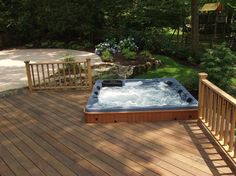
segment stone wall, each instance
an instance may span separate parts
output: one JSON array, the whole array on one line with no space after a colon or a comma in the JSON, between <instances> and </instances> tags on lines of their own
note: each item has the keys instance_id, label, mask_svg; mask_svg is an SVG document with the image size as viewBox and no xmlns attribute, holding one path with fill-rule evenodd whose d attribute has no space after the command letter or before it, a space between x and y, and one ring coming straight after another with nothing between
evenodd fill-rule
<instances>
[{"instance_id":1,"label":"stone wall","mask_svg":"<svg viewBox=\"0 0 236 176\"><path fill-rule=\"evenodd\" d=\"M93 67L93 74L94 80L101 79L123 79L132 78L140 74L147 72L147 71L156 69L161 65L161 61L155 59L151 59L151 60L146 62L145 64L135 65L130 65L126 66L112 63L102 63L97 65Z\"/></svg>"}]
</instances>

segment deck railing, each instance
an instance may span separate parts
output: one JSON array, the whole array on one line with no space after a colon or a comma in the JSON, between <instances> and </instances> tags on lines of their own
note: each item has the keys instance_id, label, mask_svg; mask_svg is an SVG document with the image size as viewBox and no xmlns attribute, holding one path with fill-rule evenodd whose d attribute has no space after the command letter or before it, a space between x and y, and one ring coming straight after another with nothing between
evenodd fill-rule
<instances>
[{"instance_id":1,"label":"deck railing","mask_svg":"<svg viewBox=\"0 0 236 176\"><path fill-rule=\"evenodd\" d=\"M204 126L205 126L214 138L221 146L233 162L236 163L236 149L235 134L236 112L236 100L231 96L207 80L207 73L199 73L199 118Z\"/></svg>"},{"instance_id":2,"label":"deck railing","mask_svg":"<svg viewBox=\"0 0 236 176\"><path fill-rule=\"evenodd\" d=\"M30 63L30 61L25 61L26 70L28 81L29 91L35 90L50 89L71 88L80 88L84 89L93 87L92 86L92 75L91 70L90 59L86 59L86 61L82 62L61 62L39 63Z\"/></svg>"}]
</instances>

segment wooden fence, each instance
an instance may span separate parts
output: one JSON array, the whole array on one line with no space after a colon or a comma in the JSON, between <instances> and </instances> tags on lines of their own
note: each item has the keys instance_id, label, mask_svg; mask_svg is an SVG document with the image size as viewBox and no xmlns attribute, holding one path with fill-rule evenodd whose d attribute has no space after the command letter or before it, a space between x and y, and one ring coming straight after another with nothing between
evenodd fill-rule
<instances>
[{"instance_id":1,"label":"wooden fence","mask_svg":"<svg viewBox=\"0 0 236 176\"><path fill-rule=\"evenodd\" d=\"M199 73L199 118L204 126L210 133L214 138L217 143L221 146L223 150L230 159L236 164L236 149L235 134L236 112L236 100L231 96L207 80L207 73Z\"/></svg>"},{"instance_id":2,"label":"wooden fence","mask_svg":"<svg viewBox=\"0 0 236 176\"><path fill-rule=\"evenodd\" d=\"M92 87L92 75L90 62L92 61L90 59L86 59L86 61L82 62L64 62L42 63L30 63L30 61L25 61L26 70L28 81L29 91L35 90L50 89L71 88L80 88L84 89L88 88L91 89Z\"/></svg>"}]
</instances>

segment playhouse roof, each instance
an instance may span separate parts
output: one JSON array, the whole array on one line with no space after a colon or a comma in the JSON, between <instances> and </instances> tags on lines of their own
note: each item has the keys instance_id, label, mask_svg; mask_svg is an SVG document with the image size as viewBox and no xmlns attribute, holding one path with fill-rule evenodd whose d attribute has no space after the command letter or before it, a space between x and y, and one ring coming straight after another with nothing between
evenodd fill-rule
<instances>
[{"instance_id":1,"label":"playhouse roof","mask_svg":"<svg viewBox=\"0 0 236 176\"><path fill-rule=\"evenodd\" d=\"M219 11L223 9L223 5L219 2L215 3L208 3L204 4L202 8L200 8L201 13L202 12L213 11Z\"/></svg>"}]
</instances>

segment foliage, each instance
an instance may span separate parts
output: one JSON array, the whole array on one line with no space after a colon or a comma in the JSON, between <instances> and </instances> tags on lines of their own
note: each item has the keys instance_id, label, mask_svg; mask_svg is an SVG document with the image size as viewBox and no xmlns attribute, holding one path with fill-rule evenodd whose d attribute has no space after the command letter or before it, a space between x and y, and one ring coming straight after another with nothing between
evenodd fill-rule
<instances>
[{"instance_id":1,"label":"foliage","mask_svg":"<svg viewBox=\"0 0 236 176\"><path fill-rule=\"evenodd\" d=\"M161 30L161 29L154 27L147 27L149 28L145 28L145 30L143 34L142 34L140 38L140 42L143 47L143 49L149 50L154 52L158 52L160 53L163 47L164 48L168 45L169 41L168 37L164 35L164 31Z\"/></svg>"},{"instance_id":2,"label":"foliage","mask_svg":"<svg viewBox=\"0 0 236 176\"><path fill-rule=\"evenodd\" d=\"M121 51L125 49L127 50L134 51L138 51L138 47L135 43L134 38L129 37L127 38L126 38L122 40L121 39L118 45L119 50L121 50Z\"/></svg>"},{"instance_id":3,"label":"foliage","mask_svg":"<svg viewBox=\"0 0 236 176\"><path fill-rule=\"evenodd\" d=\"M72 56L66 56L63 60L63 62L67 62L65 65L65 67L68 71L69 67L72 71L73 64L72 63L76 61L74 57Z\"/></svg>"},{"instance_id":4,"label":"foliage","mask_svg":"<svg viewBox=\"0 0 236 176\"><path fill-rule=\"evenodd\" d=\"M217 46L216 46L212 49L207 49L207 50L203 57L201 61L201 66L204 71L209 74L209 80L220 87L221 88L226 90L226 91L230 89L231 82L231 78L235 75L234 65L236 64L236 57L229 48L226 47L225 43L221 44L223 45Z\"/></svg>"},{"instance_id":5,"label":"foliage","mask_svg":"<svg viewBox=\"0 0 236 176\"><path fill-rule=\"evenodd\" d=\"M152 56L152 55L149 50L144 50L142 51L138 54L144 57L151 58Z\"/></svg>"},{"instance_id":6,"label":"foliage","mask_svg":"<svg viewBox=\"0 0 236 176\"><path fill-rule=\"evenodd\" d=\"M72 56L68 56L70 55L66 56L63 60L63 62L75 62L75 58Z\"/></svg>"},{"instance_id":7,"label":"foliage","mask_svg":"<svg viewBox=\"0 0 236 176\"><path fill-rule=\"evenodd\" d=\"M138 76L136 77L139 78L146 78L144 79L158 78L171 77L175 78L183 84L189 91L193 92L197 92L198 86L198 71L187 67L180 64L176 62L170 58L165 56L157 55L156 54L155 58L161 61L163 66L156 69L157 70L152 70Z\"/></svg>"},{"instance_id":8,"label":"foliage","mask_svg":"<svg viewBox=\"0 0 236 176\"><path fill-rule=\"evenodd\" d=\"M176 49L174 51L173 55L179 59L182 59L187 60L190 56L191 58L192 52L191 54L191 49L188 47L178 47L180 48L176 47Z\"/></svg>"},{"instance_id":9,"label":"foliage","mask_svg":"<svg viewBox=\"0 0 236 176\"><path fill-rule=\"evenodd\" d=\"M76 61L74 57L72 56L68 56L70 55L66 56L63 60L63 62L67 62L65 65L65 69L66 73L71 72L73 72L73 68L74 70L73 65L75 64L72 64ZM77 74L79 69L78 66L79 65L76 65L76 69L75 67ZM63 71L62 69L61 72Z\"/></svg>"},{"instance_id":10,"label":"foliage","mask_svg":"<svg viewBox=\"0 0 236 176\"><path fill-rule=\"evenodd\" d=\"M77 39L81 41L85 40L91 43L97 43L103 40L107 36L111 36L119 38L119 36L124 36L126 37L131 35L138 39L142 38L143 29L148 28L155 28L160 29L164 27L175 27L182 24L185 15L189 8L189 4L187 0L171 0L161 1L149 0L145 1L117 0L112 1L102 0L98 1L94 0L87 1L83 0L72 1L64 0L55 0L51 1L45 0L13 0L15 1L0 0L0 30L8 33L14 37L15 41L19 41L27 43L44 39L45 41L50 40L58 40L66 42Z\"/></svg>"},{"instance_id":11,"label":"foliage","mask_svg":"<svg viewBox=\"0 0 236 176\"><path fill-rule=\"evenodd\" d=\"M81 43L74 41L72 41L67 44L67 48L76 50L80 50L84 48L81 44Z\"/></svg>"},{"instance_id":12,"label":"foliage","mask_svg":"<svg viewBox=\"0 0 236 176\"><path fill-rule=\"evenodd\" d=\"M111 61L112 60L112 56L111 52L107 49L103 50L101 53L101 57L102 61L106 61L104 62Z\"/></svg>"},{"instance_id":13,"label":"foliage","mask_svg":"<svg viewBox=\"0 0 236 176\"><path fill-rule=\"evenodd\" d=\"M127 59L131 60L135 59L136 54L137 53L133 51L128 48L124 48L124 50L123 48L121 52L123 56Z\"/></svg>"},{"instance_id":14,"label":"foliage","mask_svg":"<svg viewBox=\"0 0 236 176\"><path fill-rule=\"evenodd\" d=\"M115 41L115 39L110 40L106 39L106 41L98 44L98 45L95 46L95 52L97 55L101 55L103 51L107 51L106 50L112 53L113 54L117 53L118 51L118 47Z\"/></svg>"},{"instance_id":15,"label":"foliage","mask_svg":"<svg viewBox=\"0 0 236 176\"><path fill-rule=\"evenodd\" d=\"M122 40L120 40L117 44L117 39L114 38L109 40L107 38L106 41L97 45L96 44L95 52L97 55L101 55L102 60L105 61L110 61L112 57L113 54L120 53L127 59L135 59L136 53L138 49L138 48L134 41L134 38L129 37Z\"/></svg>"}]
</instances>

